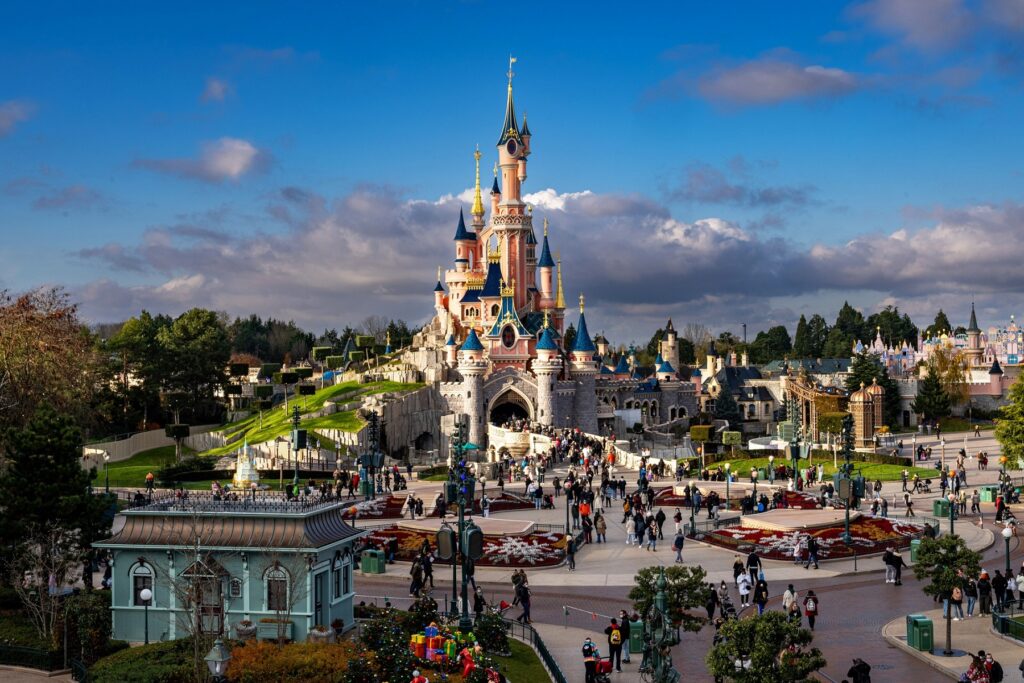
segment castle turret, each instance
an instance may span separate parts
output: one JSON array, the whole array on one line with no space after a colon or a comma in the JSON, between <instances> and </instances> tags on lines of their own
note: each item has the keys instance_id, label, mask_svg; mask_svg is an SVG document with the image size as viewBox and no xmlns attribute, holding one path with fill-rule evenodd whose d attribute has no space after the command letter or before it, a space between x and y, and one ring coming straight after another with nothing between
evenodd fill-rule
<instances>
[{"instance_id":1,"label":"castle turret","mask_svg":"<svg viewBox=\"0 0 1024 683\"><path fill-rule=\"evenodd\" d=\"M465 224L463 211L460 207L460 215L454 239L456 253L455 258L456 272L464 272L471 267L471 253L475 250L476 234L468 231Z\"/></svg>"},{"instance_id":2,"label":"castle turret","mask_svg":"<svg viewBox=\"0 0 1024 683\"><path fill-rule=\"evenodd\" d=\"M470 442L478 446L485 445L484 437L486 436L484 399L483 392L483 378L488 366L487 361L483 357L484 350L475 330L471 329L459 353L459 371L463 378L463 411L468 417L468 437Z\"/></svg>"},{"instance_id":3,"label":"castle turret","mask_svg":"<svg viewBox=\"0 0 1024 683\"><path fill-rule=\"evenodd\" d=\"M861 388L851 394L849 400L849 410L853 418L853 435L855 447L868 447L873 445L874 425L874 415L872 398L862 382Z\"/></svg>"},{"instance_id":4,"label":"castle turret","mask_svg":"<svg viewBox=\"0 0 1024 683\"><path fill-rule=\"evenodd\" d=\"M966 331L967 337L967 346L964 352L969 367L976 367L981 365L983 350L981 344L981 331L977 321L974 303L972 301L970 320L969 325Z\"/></svg>"},{"instance_id":5,"label":"castle turret","mask_svg":"<svg viewBox=\"0 0 1024 683\"><path fill-rule=\"evenodd\" d=\"M597 434L597 412L595 379L598 369L594 359L597 350L588 332L584 311L585 296L580 294L580 314L577 326L576 335L571 355L571 374L576 383L574 406L576 426L587 433Z\"/></svg>"},{"instance_id":6,"label":"castle turret","mask_svg":"<svg viewBox=\"0 0 1024 683\"><path fill-rule=\"evenodd\" d=\"M671 317L667 323L664 332L664 336L659 345L660 349L660 353L664 360L675 368L679 368L678 340Z\"/></svg>"},{"instance_id":7,"label":"castle turret","mask_svg":"<svg viewBox=\"0 0 1024 683\"><path fill-rule=\"evenodd\" d=\"M435 300L434 305L439 316L444 309L444 302L445 290L441 280L441 267L438 267L437 272L437 282L434 291Z\"/></svg>"},{"instance_id":8,"label":"castle turret","mask_svg":"<svg viewBox=\"0 0 1024 683\"><path fill-rule=\"evenodd\" d=\"M533 361L531 367L537 379L537 421L545 425L553 425L557 424L554 408L554 392L557 379L562 369L562 362L559 356L559 350L547 314L545 314L545 323L536 347L537 357Z\"/></svg>"},{"instance_id":9,"label":"castle turret","mask_svg":"<svg viewBox=\"0 0 1024 683\"><path fill-rule=\"evenodd\" d=\"M884 408L884 399L885 391L883 387L878 384L877 378L874 378L872 384L865 389L870 396L872 401L873 427L880 427L884 422L884 418L883 414Z\"/></svg>"},{"instance_id":10,"label":"castle turret","mask_svg":"<svg viewBox=\"0 0 1024 683\"><path fill-rule=\"evenodd\" d=\"M540 294L540 304L542 309L551 309L554 305L554 273L555 263L551 255L548 237L548 221L546 217L544 221L543 238L540 255L537 262L537 267L539 278L538 287Z\"/></svg>"},{"instance_id":11,"label":"castle turret","mask_svg":"<svg viewBox=\"0 0 1024 683\"><path fill-rule=\"evenodd\" d=\"M999 363L998 359L995 359L989 371L989 392L992 397L1001 397L1003 393L1002 381L1004 373Z\"/></svg>"},{"instance_id":12,"label":"castle turret","mask_svg":"<svg viewBox=\"0 0 1024 683\"><path fill-rule=\"evenodd\" d=\"M454 338L454 334L449 334L449 335L445 344L446 360L447 364L451 367L455 367L458 361L457 356L458 347Z\"/></svg>"}]
</instances>

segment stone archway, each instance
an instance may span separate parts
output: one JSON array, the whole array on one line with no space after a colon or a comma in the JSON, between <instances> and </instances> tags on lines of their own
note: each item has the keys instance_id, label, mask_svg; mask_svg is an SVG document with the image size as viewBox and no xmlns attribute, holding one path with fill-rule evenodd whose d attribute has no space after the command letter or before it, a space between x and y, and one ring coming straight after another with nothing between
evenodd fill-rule
<instances>
[{"instance_id":1,"label":"stone archway","mask_svg":"<svg viewBox=\"0 0 1024 683\"><path fill-rule=\"evenodd\" d=\"M534 410L530 399L513 387L509 387L491 401L488 410L488 418L490 423L500 426L511 418L527 419L532 421L534 417Z\"/></svg>"}]
</instances>

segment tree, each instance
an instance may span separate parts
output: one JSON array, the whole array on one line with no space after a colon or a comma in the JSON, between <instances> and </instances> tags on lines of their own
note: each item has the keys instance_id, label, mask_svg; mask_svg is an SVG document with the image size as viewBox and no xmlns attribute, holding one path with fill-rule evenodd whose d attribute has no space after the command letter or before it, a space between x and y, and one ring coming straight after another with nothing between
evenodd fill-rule
<instances>
[{"instance_id":1,"label":"tree","mask_svg":"<svg viewBox=\"0 0 1024 683\"><path fill-rule=\"evenodd\" d=\"M938 599L948 598L954 587L962 587L964 576L976 576L980 573L981 553L970 550L962 538L956 535L944 535L936 539L924 538L918 549L917 561L912 568L917 579L929 582L921 589L928 595ZM946 615L946 642L944 654L951 654L951 608Z\"/></svg>"},{"instance_id":2,"label":"tree","mask_svg":"<svg viewBox=\"0 0 1024 683\"><path fill-rule=\"evenodd\" d=\"M696 362L696 348L691 340L680 337L677 340L680 364L692 364Z\"/></svg>"},{"instance_id":3,"label":"tree","mask_svg":"<svg viewBox=\"0 0 1024 683\"><path fill-rule=\"evenodd\" d=\"M1001 418L996 422L995 435L1001 446L1001 453L1008 458L1008 462L1020 464L1024 459L1024 382L1018 381L1013 384L1008 395L1009 402L1001 410Z\"/></svg>"},{"instance_id":4,"label":"tree","mask_svg":"<svg viewBox=\"0 0 1024 683\"><path fill-rule=\"evenodd\" d=\"M691 614L689 610L703 608L710 590L706 582L706 573L701 566L689 567L675 565L665 567L667 610L671 621L679 623L685 631L698 632L706 620L700 616ZM647 567L640 570L635 577L635 583L627 596L633 603L634 608L640 615L646 615L653 606L657 590L660 567Z\"/></svg>"},{"instance_id":5,"label":"tree","mask_svg":"<svg viewBox=\"0 0 1024 683\"><path fill-rule=\"evenodd\" d=\"M836 358L849 356L856 340L865 338L866 327L862 313L851 306L848 302L844 302L837 316L836 321L829 333L825 349L825 355Z\"/></svg>"},{"instance_id":6,"label":"tree","mask_svg":"<svg viewBox=\"0 0 1024 683\"><path fill-rule=\"evenodd\" d=\"M883 422L893 427L898 424L901 413L899 391L895 381L889 377L886 369L882 366L877 357L866 353L861 353L853 358L845 384L848 391L852 392L860 389L862 384L867 387L876 381L884 390Z\"/></svg>"},{"instance_id":7,"label":"tree","mask_svg":"<svg viewBox=\"0 0 1024 683\"><path fill-rule=\"evenodd\" d=\"M705 326L698 323L691 322L684 325L679 336L683 339L689 340L695 348L706 347L712 338L710 330Z\"/></svg>"},{"instance_id":8,"label":"tree","mask_svg":"<svg viewBox=\"0 0 1024 683\"><path fill-rule=\"evenodd\" d=\"M122 405L122 418L126 432L140 428L144 429L153 409L154 416L159 407L159 393L170 369L167 355L159 339L160 331L170 327L173 322L170 317L163 315L152 316L148 311L143 310L140 315L129 319L102 346L110 360L107 374L115 379L110 384L115 386Z\"/></svg>"},{"instance_id":9,"label":"tree","mask_svg":"<svg viewBox=\"0 0 1024 683\"><path fill-rule=\"evenodd\" d=\"M941 308L936 315L931 329L933 334L936 336L940 336L944 333L952 333L953 328L947 316Z\"/></svg>"},{"instance_id":10,"label":"tree","mask_svg":"<svg viewBox=\"0 0 1024 683\"><path fill-rule=\"evenodd\" d=\"M808 358L812 356L811 349L811 341L809 337L808 323L805 316L801 314L797 325L793 343L793 355L798 358Z\"/></svg>"},{"instance_id":11,"label":"tree","mask_svg":"<svg viewBox=\"0 0 1024 683\"><path fill-rule=\"evenodd\" d=\"M652 336L645 348L646 352L652 359L657 357L660 352L660 343L664 338L665 331L663 329L659 328Z\"/></svg>"},{"instance_id":12,"label":"tree","mask_svg":"<svg viewBox=\"0 0 1024 683\"><path fill-rule=\"evenodd\" d=\"M77 309L63 290L58 288L41 288L16 296L0 289L0 430L11 427L23 427L32 419L40 405L49 405L78 419L82 425L90 420L89 399L95 385L98 367L98 359L88 332L78 319ZM0 455L5 449L0 441Z\"/></svg>"},{"instance_id":13,"label":"tree","mask_svg":"<svg viewBox=\"0 0 1024 683\"><path fill-rule=\"evenodd\" d=\"M223 323L215 312L195 307L180 316L170 326L159 331L158 338L167 355L169 369L166 381L166 390L184 392L189 397L187 409L193 422L219 417L219 407L213 403L214 389L225 384L227 380L226 371L231 351L227 331Z\"/></svg>"},{"instance_id":14,"label":"tree","mask_svg":"<svg viewBox=\"0 0 1024 683\"><path fill-rule=\"evenodd\" d=\"M830 329L824 318L818 314L814 314L808 322L808 343L809 357L814 358L820 358L826 355L825 350L826 343L829 335Z\"/></svg>"},{"instance_id":15,"label":"tree","mask_svg":"<svg viewBox=\"0 0 1024 683\"><path fill-rule=\"evenodd\" d=\"M729 429L734 431L742 429L743 416L738 405L727 386L723 386L715 400L713 415L715 419L724 420L728 421Z\"/></svg>"},{"instance_id":16,"label":"tree","mask_svg":"<svg viewBox=\"0 0 1024 683\"><path fill-rule=\"evenodd\" d=\"M936 420L948 416L951 412L950 400L942 386L941 381L935 368L930 366L924 379L919 382L917 394L911 406L912 410L927 420Z\"/></svg>"},{"instance_id":17,"label":"tree","mask_svg":"<svg viewBox=\"0 0 1024 683\"><path fill-rule=\"evenodd\" d=\"M781 681L805 681L814 672L824 667L826 662L818 648L806 648L813 640L812 632L794 625L782 611L767 611L762 614L743 619L726 621L719 629L717 642L707 654L706 663L711 674L720 679L726 679L740 683L777 683Z\"/></svg>"},{"instance_id":18,"label":"tree","mask_svg":"<svg viewBox=\"0 0 1024 683\"><path fill-rule=\"evenodd\" d=\"M897 307L890 305L868 317L865 326L870 334L877 330L881 335L885 343L898 347L904 342L915 345L918 331L907 314L901 316Z\"/></svg>"},{"instance_id":19,"label":"tree","mask_svg":"<svg viewBox=\"0 0 1024 683\"><path fill-rule=\"evenodd\" d=\"M750 346L750 358L754 363L763 364L787 356L792 349L790 338L785 326L779 325L771 328L766 332L759 332L754 341Z\"/></svg>"},{"instance_id":20,"label":"tree","mask_svg":"<svg viewBox=\"0 0 1024 683\"><path fill-rule=\"evenodd\" d=\"M823 356L830 358L845 358L850 356L853 352L853 339L848 337L840 328L834 327L829 330L823 350Z\"/></svg>"},{"instance_id":21,"label":"tree","mask_svg":"<svg viewBox=\"0 0 1024 683\"><path fill-rule=\"evenodd\" d=\"M953 347L939 345L928 358L928 369L934 369L943 389L952 407L967 402L970 397L967 381L969 369L966 358L962 352Z\"/></svg>"},{"instance_id":22,"label":"tree","mask_svg":"<svg viewBox=\"0 0 1024 683\"><path fill-rule=\"evenodd\" d=\"M563 336L563 348L567 354L572 351L576 336L576 331L573 325L571 323L565 330Z\"/></svg>"}]
</instances>

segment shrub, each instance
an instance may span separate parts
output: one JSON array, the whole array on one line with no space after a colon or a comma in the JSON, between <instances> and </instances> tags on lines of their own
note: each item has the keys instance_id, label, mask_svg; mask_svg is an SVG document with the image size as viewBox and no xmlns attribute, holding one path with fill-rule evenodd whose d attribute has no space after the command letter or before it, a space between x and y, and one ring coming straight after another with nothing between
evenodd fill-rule
<instances>
[{"instance_id":1,"label":"shrub","mask_svg":"<svg viewBox=\"0 0 1024 683\"><path fill-rule=\"evenodd\" d=\"M334 350L333 347L321 346L323 347L313 347L311 354L312 360L319 362L323 362L326 358L332 354Z\"/></svg>"},{"instance_id":2,"label":"shrub","mask_svg":"<svg viewBox=\"0 0 1024 683\"><path fill-rule=\"evenodd\" d=\"M341 355L333 355L326 358L326 364L328 369L335 370L341 369L345 366L346 361L345 357Z\"/></svg>"},{"instance_id":3,"label":"shrub","mask_svg":"<svg viewBox=\"0 0 1024 683\"><path fill-rule=\"evenodd\" d=\"M365 359L366 355L364 351L352 351L349 355L349 360L353 362L361 362Z\"/></svg>"},{"instance_id":4,"label":"shrub","mask_svg":"<svg viewBox=\"0 0 1024 683\"><path fill-rule=\"evenodd\" d=\"M500 615L490 612L483 612L473 628L477 640L486 652L494 654L504 654L510 652L507 633L508 627L505 621Z\"/></svg>"},{"instance_id":5,"label":"shrub","mask_svg":"<svg viewBox=\"0 0 1024 683\"><path fill-rule=\"evenodd\" d=\"M112 627L112 621L110 608L111 598L109 590L74 595L68 599L66 608L67 612L66 624L68 649L85 664L91 664L105 654L111 654L108 645Z\"/></svg>"},{"instance_id":6,"label":"shrub","mask_svg":"<svg viewBox=\"0 0 1024 683\"><path fill-rule=\"evenodd\" d=\"M820 432L834 434L842 433L843 421L847 413L843 412L828 412L818 416L817 425Z\"/></svg>"},{"instance_id":7,"label":"shrub","mask_svg":"<svg viewBox=\"0 0 1024 683\"><path fill-rule=\"evenodd\" d=\"M126 649L101 659L90 669L91 683L190 683L194 677L192 658L192 644L190 639L182 639Z\"/></svg>"},{"instance_id":8,"label":"shrub","mask_svg":"<svg viewBox=\"0 0 1024 683\"><path fill-rule=\"evenodd\" d=\"M224 390L226 395L242 395L242 386L239 384L228 384L224 386Z\"/></svg>"},{"instance_id":9,"label":"shrub","mask_svg":"<svg viewBox=\"0 0 1024 683\"><path fill-rule=\"evenodd\" d=\"M706 442L711 440L711 427L707 425L696 425L690 427L690 436L692 441L699 442Z\"/></svg>"},{"instance_id":10,"label":"shrub","mask_svg":"<svg viewBox=\"0 0 1024 683\"><path fill-rule=\"evenodd\" d=\"M261 384L254 386L254 396L261 399L268 399L273 396L274 388L271 384Z\"/></svg>"},{"instance_id":11,"label":"shrub","mask_svg":"<svg viewBox=\"0 0 1024 683\"><path fill-rule=\"evenodd\" d=\"M294 367L294 373L301 379L310 379L313 375L313 369L309 367Z\"/></svg>"},{"instance_id":12,"label":"shrub","mask_svg":"<svg viewBox=\"0 0 1024 683\"><path fill-rule=\"evenodd\" d=\"M437 622L439 618L437 602L432 598L428 596L424 596L413 603L410 608L409 613L409 618L406 623L411 632L417 632L427 627L433 622Z\"/></svg>"},{"instance_id":13,"label":"shrub","mask_svg":"<svg viewBox=\"0 0 1024 683\"><path fill-rule=\"evenodd\" d=\"M235 377L244 376L248 374L249 370L249 363L231 363L229 367L229 376Z\"/></svg>"},{"instance_id":14,"label":"shrub","mask_svg":"<svg viewBox=\"0 0 1024 683\"><path fill-rule=\"evenodd\" d=\"M364 680L375 681L373 658L359 652L357 646L349 641L328 644L306 643L294 643L280 646L264 641L250 641L245 644L234 648L227 672L227 679L233 683L262 683L266 681L287 681L291 680L318 683L333 683L346 680L339 672L355 670L366 670L370 678L349 677L354 683Z\"/></svg>"},{"instance_id":15,"label":"shrub","mask_svg":"<svg viewBox=\"0 0 1024 683\"><path fill-rule=\"evenodd\" d=\"M262 379L268 379L274 377L272 376L281 370L281 363L264 363L261 367L258 377Z\"/></svg>"},{"instance_id":16,"label":"shrub","mask_svg":"<svg viewBox=\"0 0 1024 683\"><path fill-rule=\"evenodd\" d=\"M359 348L364 348L373 347L375 343L375 337L371 335L357 335L355 339L356 339L356 346Z\"/></svg>"}]
</instances>

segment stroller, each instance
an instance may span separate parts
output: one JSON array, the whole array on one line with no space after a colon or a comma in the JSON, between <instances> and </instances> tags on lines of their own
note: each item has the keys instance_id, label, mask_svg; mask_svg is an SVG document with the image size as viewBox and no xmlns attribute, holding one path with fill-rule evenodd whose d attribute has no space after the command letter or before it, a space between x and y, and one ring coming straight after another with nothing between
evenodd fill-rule
<instances>
[{"instance_id":1,"label":"stroller","mask_svg":"<svg viewBox=\"0 0 1024 683\"><path fill-rule=\"evenodd\" d=\"M596 660L596 667L594 679L595 683L610 683L610 674L612 673L613 669L611 658L602 658L598 657Z\"/></svg>"},{"instance_id":2,"label":"stroller","mask_svg":"<svg viewBox=\"0 0 1024 683\"><path fill-rule=\"evenodd\" d=\"M541 509L547 510L550 509L554 509L553 495L549 494L543 494L542 500Z\"/></svg>"},{"instance_id":3,"label":"stroller","mask_svg":"<svg viewBox=\"0 0 1024 683\"><path fill-rule=\"evenodd\" d=\"M924 479L919 490L923 493L931 493L931 487L932 479Z\"/></svg>"},{"instance_id":4,"label":"stroller","mask_svg":"<svg viewBox=\"0 0 1024 683\"><path fill-rule=\"evenodd\" d=\"M737 611L732 602L730 597L726 596L721 603L720 608L722 618L726 620L735 620L738 616Z\"/></svg>"}]
</instances>

